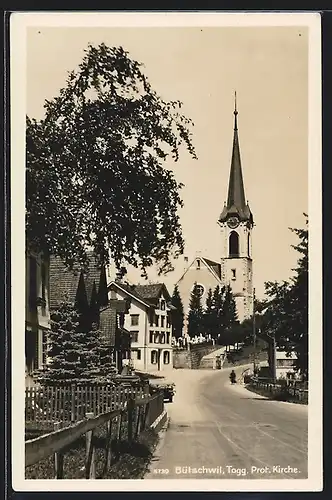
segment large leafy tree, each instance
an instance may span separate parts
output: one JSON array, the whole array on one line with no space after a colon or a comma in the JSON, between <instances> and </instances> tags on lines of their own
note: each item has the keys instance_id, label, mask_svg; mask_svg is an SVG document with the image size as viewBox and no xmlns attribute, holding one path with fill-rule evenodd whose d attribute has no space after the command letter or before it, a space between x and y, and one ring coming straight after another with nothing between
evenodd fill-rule
<instances>
[{"instance_id":1,"label":"large leafy tree","mask_svg":"<svg viewBox=\"0 0 332 500\"><path fill-rule=\"evenodd\" d=\"M172 310L172 328L173 326L172 332L174 337L177 338L182 337L184 322L184 310L182 301L177 284L174 289L172 294L171 303L175 308L175 310Z\"/></svg>"},{"instance_id":2,"label":"large leafy tree","mask_svg":"<svg viewBox=\"0 0 332 500\"><path fill-rule=\"evenodd\" d=\"M290 280L281 283L275 282L267 282L265 286L268 299L267 307L262 319L262 332L275 337L278 347L285 349L287 353L295 352L297 356L296 368L304 375L308 377L308 221L305 213L306 223L305 228L300 229L290 228L291 231L296 234L299 240L297 244L291 246L300 254L297 262L297 266L294 270L294 274Z\"/></svg>"},{"instance_id":3,"label":"large leafy tree","mask_svg":"<svg viewBox=\"0 0 332 500\"><path fill-rule=\"evenodd\" d=\"M188 321L188 333L190 337L194 337L196 335L200 335L203 331L204 326L203 319L204 314L202 305L200 289L195 281L195 283L191 293L189 306Z\"/></svg>"},{"instance_id":4,"label":"large leafy tree","mask_svg":"<svg viewBox=\"0 0 332 500\"><path fill-rule=\"evenodd\" d=\"M170 170L164 167L165 161L177 162L182 145L196 158L191 136L192 121L180 113L181 101L165 102L152 88L139 63L131 59L122 47L111 48L102 44L96 47L89 45L77 70L70 72L65 86L54 99L45 103L45 117L40 121L27 117L26 126L27 197L26 202L27 241L40 250L60 256L66 264L87 263L86 247L91 247L104 263L108 261L109 251L117 266L124 272L127 263L141 269L144 275L146 267L158 262L160 272L171 269L171 260L183 251L182 231L177 210L183 205L178 191L181 187Z\"/></svg>"}]
</instances>

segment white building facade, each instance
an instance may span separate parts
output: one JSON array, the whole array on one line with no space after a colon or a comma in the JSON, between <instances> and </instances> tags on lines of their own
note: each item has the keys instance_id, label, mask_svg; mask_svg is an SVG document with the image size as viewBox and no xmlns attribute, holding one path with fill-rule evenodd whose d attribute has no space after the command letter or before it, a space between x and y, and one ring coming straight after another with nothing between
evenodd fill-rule
<instances>
[{"instance_id":1,"label":"white building facade","mask_svg":"<svg viewBox=\"0 0 332 500\"><path fill-rule=\"evenodd\" d=\"M109 299L130 300L130 306L128 314L125 315L124 324L124 328L131 333L131 363L134 369L150 372L153 371L163 371L173 369L172 330L170 296L164 284L141 285L130 286L121 282L114 281L108 284L109 295Z\"/></svg>"}]
</instances>

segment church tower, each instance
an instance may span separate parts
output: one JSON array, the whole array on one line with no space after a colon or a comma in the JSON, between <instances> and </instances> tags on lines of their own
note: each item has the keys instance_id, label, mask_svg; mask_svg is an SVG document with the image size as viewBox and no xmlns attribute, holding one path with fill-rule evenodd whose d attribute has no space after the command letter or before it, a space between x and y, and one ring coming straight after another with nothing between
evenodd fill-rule
<instances>
[{"instance_id":1,"label":"church tower","mask_svg":"<svg viewBox=\"0 0 332 500\"><path fill-rule=\"evenodd\" d=\"M253 312L253 298L252 255L252 244L251 240L253 225L253 217L248 204L246 202L241 163L238 133L236 97L235 92L234 129L233 146L228 191L228 197L218 221L221 229L221 281L226 284L230 284L236 301L239 322L252 316Z\"/></svg>"}]
</instances>

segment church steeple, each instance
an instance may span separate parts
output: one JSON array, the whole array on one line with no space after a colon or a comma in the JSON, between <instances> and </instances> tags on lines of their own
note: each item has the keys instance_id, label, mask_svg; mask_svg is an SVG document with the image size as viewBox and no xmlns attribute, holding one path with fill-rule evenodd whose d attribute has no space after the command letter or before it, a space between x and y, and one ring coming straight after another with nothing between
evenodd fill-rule
<instances>
[{"instance_id":1,"label":"church steeple","mask_svg":"<svg viewBox=\"0 0 332 500\"><path fill-rule=\"evenodd\" d=\"M248 205L246 204L244 187L242 171L240 151L239 143L237 115L238 115L236 96L236 91L235 94L234 119L233 147L229 181L227 203L222 212L219 219L222 222L232 215L237 215L242 220L248 220L252 221L252 215Z\"/></svg>"}]
</instances>

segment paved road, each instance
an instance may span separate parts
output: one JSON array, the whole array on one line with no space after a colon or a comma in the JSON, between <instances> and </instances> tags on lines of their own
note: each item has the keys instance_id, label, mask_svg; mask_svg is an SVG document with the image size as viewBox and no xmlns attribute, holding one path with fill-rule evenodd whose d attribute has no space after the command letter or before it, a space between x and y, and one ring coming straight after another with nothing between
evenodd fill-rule
<instances>
[{"instance_id":1,"label":"paved road","mask_svg":"<svg viewBox=\"0 0 332 500\"><path fill-rule=\"evenodd\" d=\"M307 406L267 400L248 391L243 386L231 386L228 379L229 370L220 371L204 370L175 370L170 377L176 383L177 391L174 402L165 404L171 421L163 437L150 466L150 470L145 477L151 479L179 478L183 479L200 478L215 478L236 479L245 478L266 479L307 478ZM243 369L237 369L238 375Z\"/></svg>"}]
</instances>

